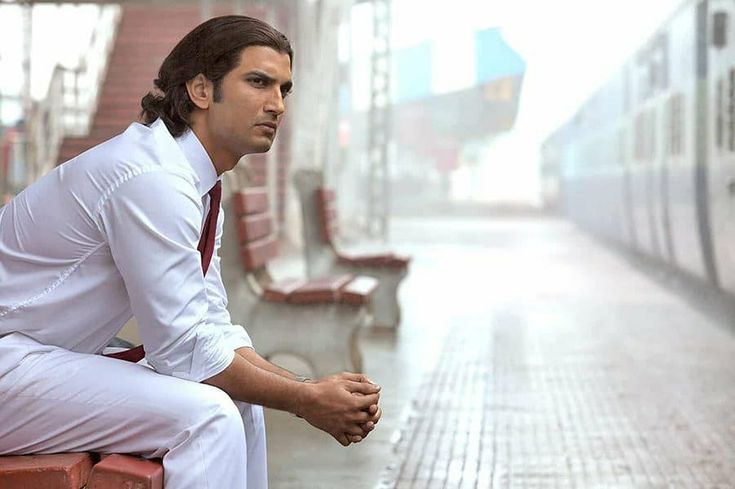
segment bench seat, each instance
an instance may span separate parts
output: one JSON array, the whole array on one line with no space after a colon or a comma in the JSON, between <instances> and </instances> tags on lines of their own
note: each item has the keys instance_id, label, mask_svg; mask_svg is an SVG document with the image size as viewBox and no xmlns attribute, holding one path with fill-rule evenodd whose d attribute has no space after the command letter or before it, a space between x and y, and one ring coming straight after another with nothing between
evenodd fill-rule
<instances>
[{"instance_id":1,"label":"bench seat","mask_svg":"<svg viewBox=\"0 0 735 489\"><path fill-rule=\"evenodd\" d=\"M99 455L91 453L63 453L55 454L8 456L0 456L0 489L113 489L163 489L163 468L160 462L142 459L134 456L117 454L102 455L102 460L98 462Z\"/></svg>"},{"instance_id":2,"label":"bench seat","mask_svg":"<svg viewBox=\"0 0 735 489\"><path fill-rule=\"evenodd\" d=\"M275 302L286 302L294 304L305 304L341 302L356 305L368 304L373 292L378 285L377 280L364 276L355 277L349 274L309 280L297 279L289 279L272 283L264 288L264 299Z\"/></svg>"}]
</instances>

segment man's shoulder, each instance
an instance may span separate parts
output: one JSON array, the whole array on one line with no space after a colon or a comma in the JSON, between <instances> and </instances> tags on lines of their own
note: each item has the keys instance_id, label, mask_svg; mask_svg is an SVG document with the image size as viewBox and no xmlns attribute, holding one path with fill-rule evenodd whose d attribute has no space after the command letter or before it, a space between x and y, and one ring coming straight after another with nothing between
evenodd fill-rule
<instances>
[{"instance_id":1,"label":"man's shoulder","mask_svg":"<svg viewBox=\"0 0 735 489\"><path fill-rule=\"evenodd\" d=\"M162 124L155 124L151 127L135 122L128 127L124 132L96 146L78 157L76 163L86 171L98 172L113 180L128 179L139 174L154 172L194 182L194 177L188 166L180 164L181 154L175 141Z\"/></svg>"}]
</instances>

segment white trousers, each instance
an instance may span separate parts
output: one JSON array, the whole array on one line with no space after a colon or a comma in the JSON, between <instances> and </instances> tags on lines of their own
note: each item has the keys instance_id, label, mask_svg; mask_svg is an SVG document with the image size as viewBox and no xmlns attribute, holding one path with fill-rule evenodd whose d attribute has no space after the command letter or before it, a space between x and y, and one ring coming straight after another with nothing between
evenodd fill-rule
<instances>
[{"instance_id":1,"label":"white trousers","mask_svg":"<svg viewBox=\"0 0 735 489\"><path fill-rule=\"evenodd\" d=\"M0 339L0 454L21 454L75 452L132 453L148 458L163 458L165 489L267 489L266 443L263 412L260 406L234 401L218 388L159 374L144 366L95 355L74 353L57 347L42 345L20 334L11 334Z\"/></svg>"}]
</instances>

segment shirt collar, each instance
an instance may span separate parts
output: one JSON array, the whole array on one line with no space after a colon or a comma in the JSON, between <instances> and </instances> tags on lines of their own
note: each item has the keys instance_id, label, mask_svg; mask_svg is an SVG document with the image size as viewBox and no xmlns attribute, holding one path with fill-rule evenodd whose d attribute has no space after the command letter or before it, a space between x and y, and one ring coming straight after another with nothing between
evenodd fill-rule
<instances>
[{"instance_id":1,"label":"shirt collar","mask_svg":"<svg viewBox=\"0 0 735 489\"><path fill-rule=\"evenodd\" d=\"M195 134L193 130L188 129L184 134L175 139L179 147L189 163L194 170L199 180L198 187L201 196L207 194L217 181L218 177L212 161L205 149Z\"/></svg>"}]
</instances>

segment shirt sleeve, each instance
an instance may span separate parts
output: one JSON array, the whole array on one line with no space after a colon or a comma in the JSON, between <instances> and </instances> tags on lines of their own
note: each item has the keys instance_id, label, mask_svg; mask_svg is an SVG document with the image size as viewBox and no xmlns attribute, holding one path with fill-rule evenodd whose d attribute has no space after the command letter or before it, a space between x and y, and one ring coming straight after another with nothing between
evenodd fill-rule
<instances>
[{"instance_id":1,"label":"shirt sleeve","mask_svg":"<svg viewBox=\"0 0 735 489\"><path fill-rule=\"evenodd\" d=\"M207 286L201 269L201 256L197 249L200 235L203 212L201 200L193 184L182 177L158 170L152 170L132 177L119 185L99 207L98 224L107 238L113 260L123 279L145 348L147 361L157 372L197 382L210 378L225 369L234 358L234 351L229 347L221 329L208 319L209 311Z\"/></svg>"},{"instance_id":2,"label":"shirt sleeve","mask_svg":"<svg viewBox=\"0 0 735 489\"><path fill-rule=\"evenodd\" d=\"M218 216L215 249L205 280L208 302L208 320L219 328L229 348L233 350L244 347L253 347L251 339L243 326L233 324L227 308L228 301L226 291L221 276L221 260L218 253L220 249L225 217L224 210L221 206Z\"/></svg>"}]
</instances>

